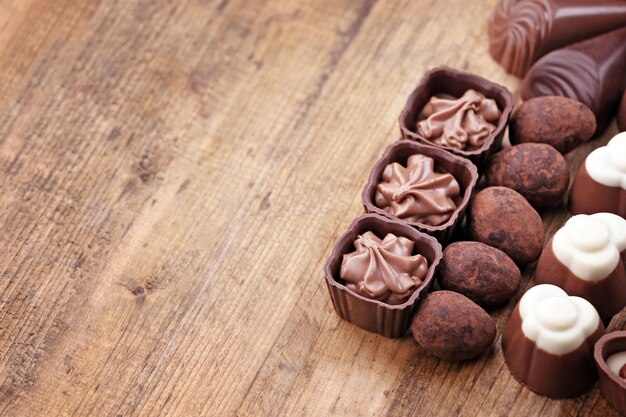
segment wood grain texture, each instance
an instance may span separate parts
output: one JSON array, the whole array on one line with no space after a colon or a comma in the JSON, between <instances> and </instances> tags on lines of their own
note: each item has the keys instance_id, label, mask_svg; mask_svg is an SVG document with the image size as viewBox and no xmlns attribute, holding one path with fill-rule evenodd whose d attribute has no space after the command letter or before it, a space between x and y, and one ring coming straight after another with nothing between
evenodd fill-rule
<instances>
[{"instance_id":1,"label":"wood grain texture","mask_svg":"<svg viewBox=\"0 0 626 417\"><path fill-rule=\"evenodd\" d=\"M0 267L0 416L418 415L425 416L464 415L616 415L595 388L588 395L569 401L551 401L529 392L509 375L498 343L480 360L458 364L443 363L420 349L412 339L391 340L371 334L340 320L332 309L323 281L322 266L338 236L362 210L358 196L370 170L386 145L400 137L396 120L407 96L427 69L443 64L469 70L515 89L519 81L505 74L486 54L485 20L497 0L475 2L420 0L257 0L134 0L86 1L0 0ZM606 135L568 156L573 173L589 150L605 143L615 131L614 125ZM563 209L543 214L548 238L568 217ZM493 313L500 333L517 298ZM524 272L524 288L532 286L531 270ZM625 327L622 315L612 322L611 329Z\"/></svg>"}]
</instances>

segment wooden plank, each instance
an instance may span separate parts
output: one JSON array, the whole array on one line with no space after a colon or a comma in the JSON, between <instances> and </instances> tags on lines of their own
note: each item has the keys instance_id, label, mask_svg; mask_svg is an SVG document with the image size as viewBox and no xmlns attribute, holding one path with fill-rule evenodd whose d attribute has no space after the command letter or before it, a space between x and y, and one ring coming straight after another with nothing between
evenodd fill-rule
<instances>
[{"instance_id":1,"label":"wooden plank","mask_svg":"<svg viewBox=\"0 0 626 417\"><path fill-rule=\"evenodd\" d=\"M0 414L14 416L73 415L453 415L616 414L595 388L589 395L569 401L549 401L522 388L507 372L498 343L481 360L460 364L441 363L409 339L391 340L367 333L339 319L331 308L320 270L334 242L354 216L362 212L359 195L369 170L384 148L399 137L396 119L407 96L426 69L444 64L473 71L514 89L519 81L505 74L488 56L484 21L497 0L476 1L470 9L464 1L296 1L272 0L90 1L0 0L0 176L0 246ZM573 173L588 152L603 143L616 131L612 131L568 157ZM543 214L549 236L568 216L563 209ZM500 333L517 298L493 313ZM524 287L532 286L531 269L524 274ZM620 315L611 328L623 328L625 319Z\"/></svg>"}]
</instances>

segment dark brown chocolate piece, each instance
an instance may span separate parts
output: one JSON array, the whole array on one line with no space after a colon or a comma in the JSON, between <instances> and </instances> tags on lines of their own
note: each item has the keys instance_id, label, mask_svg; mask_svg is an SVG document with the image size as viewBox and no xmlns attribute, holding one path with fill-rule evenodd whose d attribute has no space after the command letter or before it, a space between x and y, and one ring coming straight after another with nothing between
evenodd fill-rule
<instances>
[{"instance_id":1,"label":"dark brown chocolate piece","mask_svg":"<svg viewBox=\"0 0 626 417\"><path fill-rule=\"evenodd\" d=\"M622 131L626 131L626 91L625 91L622 97L621 103L619 109L617 117L617 125L619 130Z\"/></svg>"},{"instance_id":2,"label":"dark brown chocolate piece","mask_svg":"<svg viewBox=\"0 0 626 417\"><path fill-rule=\"evenodd\" d=\"M444 147L449 151L458 155L468 158L480 168L499 147L513 106L513 95L505 88L476 75L446 67L439 67L427 72L409 97L399 120L401 133L404 138L420 142L429 146L438 147L417 131L416 127L420 119L421 112L427 105L432 97L459 98L470 89L477 91L489 99L494 99L501 113L494 129L478 149L457 149L453 147Z\"/></svg>"},{"instance_id":3,"label":"dark brown chocolate piece","mask_svg":"<svg viewBox=\"0 0 626 417\"><path fill-rule=\"evenodd\" d=\"M405 166L397 162L393 162L385 167L382 174L382 181L378 184L376 194L374 199L377 206L384 209L394 216L405 221L432 226L438 226L449 220L457 207L455 200L460 200L460 187L453 175L437 171L434 159L420 154L408 156Z\"/></svg>"},{"instance_id":4,"label":"dark brown chocolate piece","mask_svg":"<svg viewBox=\"0 0 626 417\"><path fill-rule=\"evenodd\" d=\"M355 251L344 255L340 272L340 277L346 282L346 286L358 294L390 304L399 304L405 301L421 284L428 270L426 258L420 254L413 254L414 242L407 238L388 233L382 240L372 232L368 231L360 235L354 240Z\"/></svg>"},{"instance_id":5,"label":"dark brown chocolate piece","mask_svg":"<svg viewBox=\"0 0 626 417\"><path fill-rule=\"evenodd\" d=\"M522 103L513 114L509 126L509 140L514 145L524 143L544 143L553 147L562 154L566 154L591 139L596 129L596 123L595 116L591 110L580 102L565 97L555 96L545 96L533 98Z\"/></svg>"},{"instance_id":6,"label":"dark brown chocolate piece","mask_svg":"<svg viewBox=\"0 0 626 417\"><path fill-rule=\"evenodd\" d=\"M570 176L567 162L559 152L547 144L533 143L526 143L502 150L493 156L485 173L488 186L502 186L510 188L518 192L527 199L530 204L537 209L541 209L559 206L562 202L568 187Z\"/></svg>"},{"instance_id":7,"label":"dark brown chocolate piece","mask_svg":"<svg viewBox=\"0 0 626 417\"><path fill-rule=\"evenodd\" d=\"M441 288L457 292L464 295L484 308L488 308L499 305L507 301L516 294L520 287L521 275L519 268L505 253L498 249L479 242L464 241L466 242L455 242L447 246L444 252L437 279Z\"/></svg>"},{"instance_id":8,"label":"dark brown chocolate piece","mask_svg":"<svg viewBox=\"0 0 626 417\"><path fill-rule=\"evenodd\" d=\"M524 265L534 262L539 258L543 245L544 233L541 218L538 214L522 195L512 189L498 186L485 188L476 195L470 203L467 220L469 233L472 239L500 249L513 259L517 264Z\"/></svg>"},{"instance_id":9,"label":"dark brown chocolate piece","mask_svg":"<svg viewBox=\"0 0 626 417\"><path fill-rule=\"evenodd\" d=\"M556 399L565 398L572 398L585 393L593 387L598 376L593 359L594 344L606 332L600 320L594 332L583 341L577 349L563 354L554 354L539 348L535 342L527 337L522 329L522 318L520 314L520 304L518 303L505 326L502 338L502 347L505 361L512 375L521 383L536 393Z\"/></svg>"},{"instance_id":10,"label":"dark brown chocolate piece","mask_svg":"<svg viewBox=\"0 0 626 417\"><path fill-rule=\"evenodd\" d=\"M492 319L485 311L469 299L462 295L451 291L439 291L428 294L419 306L411 327L414 338L424 349L445 360L454 361L466 360L477 357L488 349L492 344L495 338L496 330Z\"/></svg>"},{"instance_id":11,"label":"dark brown chocolate piece","mask_svg":"<svg viewBox=\"0 0 626 417\"><path fill-rule=\"evenodd\" d=\"M572 45L549 53L535 63L527 75L521 88L522 96L524 100L540 96L562 96L571 98L581 102L591 109L596 116L597 124L597 134L601 134L605 130L616 111L622 93L626 87L626 27L613 31Z\"/></svg>"},{"instance_id":12,"label":"dark brown chocolate piece","mask_svg":"<svg viewBox=\"0 0 626 417\"><path fill-rule=\"evenodd\" d=\"M383 203L377 196L381 184L384 180L384 173L388 166L395 163L405 166L410 158L416 154L430 158L434 161L434 171L450 174L454 177L460 188L460 193L452 199L456 207L450 214L446 221L435 226L406 219L410 225L435 237L443 243L448 241L456 227L461 222L471 195L478 178L476 167L468 160L454 155L442 149L407 140L402 140L396 142L388 147L373 168L361 196L365 210L369 213L376 213L391 218L397 218L391 213L377 205Z\"/></svg>"},{"instance_id":13,"label":"dark brown chocolate piece","mask_svg":"<svg viewBox=\"0 0 626 417\"><path fill-rule=\"evenodd\" d=\"M535 61L548 52L626 25L626 4L620 0L546 0L503 0L494 10L489 20L488 32L489 36L489 51L493 58L502 65L507 72L522 77Z\"/></svg>"},{"instance_id":14,"label":"dark brown chocolate piece","mask_svg":"<svg viewBox=\"0 0 626 417\"><path fill-rule=\"evenodd\" d=\"M621 375L616 375L609 367L606 360L612 355L617 353L626 351L626 331L618 331L609 333L601 337L595 345L594 353L594 357L599 377L599 382L600 390L605 399L622 415L626 415L626 381Z\"/></svg>"},{"instance_id":15,"label":"dark brown chocolate piece","mask_svg":"<svg viewBox=\"0 0 626 417\"><path fill-rule=\"evenodd\" d=\"M535 283L540 284L553 284L565 290L568 294L584 298L594 305L603 321L607 324L613 316L621 311L626 304L626 277L623 263L619 262L613 271L605 278L599 281L584 280L577 276L556 258L552 247L553 239L551 239L545 248L536 266L535 273Z\"/></svg>"},{"instance_id":16,"label":"dark brown chocolate piece","mask_svg":"<svg viewBox=\"0 0 626 417\"><path fill-rule=\"evenodd\" d=\"M401 221L393 220L378 215L368 214L356 218L350 225L345 233L340 237L324 267L325 279L334 308L340 317L368 331L375 332L387 337L401 337L405 335L411 323L415 305L422 294L428 292L433 278L434 272L440 261L442 254L441 246L436 239L421 232ZM340 272L343 255L355 250L354 241L368 230L379 236L385 236L390 233L396 236L406 238L414 242L414 253L423 255L428 263L428 271L421 285L417 288L403 304L391 305L384 302L365 297L348 288L340 277Z\"/></svg>"},{"instance_id":17,"label":"dark brown chocolate piece","mask_svg":"<svg viewBox=\"0 0 626 417\"><path fill-rule=\"evenodd\" d=\"M433 143L440 146L453 148L461 150L480 148L496 127L493 123L498 123L500 112L495 101L472 89L468 89L460 98L450 98L433 96L419 114L416 129L417 133Z\"/></svg>"}]
</instances>

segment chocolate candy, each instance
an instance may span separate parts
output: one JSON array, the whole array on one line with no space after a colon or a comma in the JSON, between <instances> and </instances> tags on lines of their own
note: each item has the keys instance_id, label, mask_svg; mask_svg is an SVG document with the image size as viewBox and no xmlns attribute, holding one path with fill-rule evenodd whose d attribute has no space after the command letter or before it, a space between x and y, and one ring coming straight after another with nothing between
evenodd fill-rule
<instances>
[{"instance_id":1,"label":"chocolate candy","mask_svg":"<svg viewBox=\"0 0 626 417\"><path fill-rule=\"evenodd\" d=\"M595 116L589 108L580 102L565 97L555 96L544 96L530 99L522 103L513 114L509 126L509 139L512 144L529 143L544 143L553 147L562 154L566 154L580 145L588 141L593 135L596 129L596 123Z\"/></svg>"},{"instance_id":2,"label":"chocolate candy","mask_svg":"<svg viewBox=\"0 0 626 417\"><path fill-rule=\"evenodd\" d=\"M597 373L593 357L594 344L604 333L604 327L595 308L583 298L568 295L565 291L553 285L543 284L531 288L523 295L510 317L504 329L502 340L502 347L505 361L512 375L520 382L536 393L553 398L570 398L583 394L591 388L597 379Z\"/></svg>"},{"instance_id":3,"label":"chocolate candy","mask_svg":"<svg viewBox=\"0 0 626 417\"><path fill-rule=\"evenodd\" d=\"M594 357L599 375L601 393L609 403L619 412L623 415L626 415L626 381L624 378L624 366L626 363L626 331L617 331L605 335L596 343L594 351Z\"/></svg>"},{"instance_id":4,"label":"chocolate candy","mask_svg":"<svg viewBox=\"0 0 626 417\"><path fill-rule=\"evenodd\" d=\"M429 141L439 146L452 148L460 150L481 148L488 137L495 129L501 113L495 101L472 89L468 89L460 98L432 97L419 114L416 128L417 133Z\"/></svg>"},{"instance_id":5,"label":"chocolate candy","mask_svg":"<svg viewBox=\"0 0 626 417\"><path fill-rule=\"evenodd\" d=\"M418 141L429 146L440 147L432 142L448 129L446 144L446 150L469 159L480 168L484 165L490 155L499 148L513 105L513 96L506 88L473 74L446 67L439 67L427 72L409 97L399 119L400 127L403 138ZM478 121L477 115L481 115L484 120L491 120L495 111L491 100L494 100L500 114L499 119L487 122L496 126L493 130L481 121L481 128L468 127L471 120ZM437 104L437 120L432 123L428 123L428 115L434 111L431 100L436 97L435 104ZM468 90L478 93L487 100L466 97ZM441 112L440 104L448 109ZM418 126L423 126L422 133L418 132ZM483 143L478 147L471 145L473 141L476 145ZM485 131L491 132L483 138ZM462 130L452 131L457 128Z\"/></svg>"},{"instance_id":6,"label":"chocolate candy","mask_svg":"<svg viewBox=\"0 0 626 417\"><path fill-rule=\"evenodd\" d=\"M619 106L619 110L617 113L617 128L623 132L625 132L626 130L626 91L624 91L624 95L622 97L622 101Z\"/></svg>"},{"instance_id":7,"label":"chocolate candy","mask_svg":"<svg viewBox=\"0 0 626 417\"><path fill-rule=\"evenodd\" d=\"M550 145L535 143L525 143L505 149L494 155L486 172L486 181L489 186L504 186L519 192L534 207L538 209L553 207L560 205L569 185L569 171L567 163L563 156Z\"/></svg>"},{"instance_id":8,"label":"chocolate candy","mask_svg":"<svg viewBox=\"0 0 626 417\"><path fill-rule=\"evenodd\" d=\"M441 245L433 238L400 221L393 220L377 215L368 214L356 218L344 234L340 237L324 267L325 280L335 310L340 317L366 330L388 337L403 337L410 326L415 306L420 296L429 290L435 270L439 263L442 255ZM392 253L383 255L386 262L377 262L371 267L393 266L395 271L390 274L398 282L390 284L385 282L386 288L380 289L380 271L367 274L368 283L359 284L359 281L347 282L340 276L345 255L356 251L355 242L362 236L372 236L366 232L371 232L381 241L380 245L372 237L373 243L360 242L360 245L368 249L368 254L354 254L346 267L352 270L345 278L353 280L354 269L362 270L363 266L358 262L370 262L373 257L378 258L374 248L371 253L367 246L383 245L384 238L390 234L396 238L389 238L382 249ZM386 294L391 298L392 288L399 284L403 286L397 292L403 296L412 286L412 291L406 300L399 304L391 304L365 296L367 290L372 294ZM428 269L424 277L423 272L424 262L418 257L394 257L399 252L406 253L406 249L409 245L405 239L411 241L413 245L411 255L421 255L425 260ZM416 280L405 276L399 277L402 272L423 281L418 284ZM369 282L372 277L377 277L374 283ZM382 255L379 247L378 252Z\"/></svg>"},{"instance_id":9,"label":"chocolate candy","mask_svg":"<svg viewBox=\"0 0 626 417\"><path fill-rule=\"evenodd\" d=\"M622 252L626 252L626 220L614 215L604 213L591 215L580 215L572 217L562 228L557 231L544 250L535 270L535 281L539 284L554 284L564 289L568 294L582 297L593 304L604 321L607 322L626 305L626 275L621 257Z\"/></svg>"},{"instance_id":10,"label":"chocolate candy","mask_svg":"<svg viewBox=\"0 0 626 417\"><path fill-rule=\"evenodd\" d=\"M364 208L369 213L376 213L394 219L400 219L446 243L463 217L467 205L478 178L476 167L469 160L454 155L440 148L406 140L401 140L389 146L371 171L368 181L361 195Z\"/></svg>"},{"instance_id":11,"label":"chocolate candy","mask_svg":"<svg viewBox=\"0 0 626 417\"><path fill-rule=\"evenodd\" d=\"M452 361L466 360L477 357L488 349L492 344L495 338L496 330L492 319L484 310L463 295L449 291L439 291L428 294L419 306L411 327L413 335L421 347L442 359Z\"/></svg>"},{"instance_id":12,"label":"chocolate candy","mask_svg":"<svg viewBox=\"0 0 626 417\"><path fill-rule=\"evenodd\" d=\"M622 132L611 139L607 145L596 149L589 154L577 173L572 188L570 202L570 209L573 214L590 214L600 212L610 212L626 218L626 132Z\"/></svg>"},{"instance_id":13,"label":"chocolate candy","mask_svg":"<svg viewBox=\"0 0 626 417\"><path fill-rule=\"evenodd\" d=\"M535 61L548 52L626 25L626 4L619 0L604 0L600 2L592 0L503 0L494 10L489 20L488 30L489 40L489 51L493 58L502 65L507 72L522 77Z\"/></svg>"},{"instance_id":14,"label":"chocolate candy","mask_svg":"<svg viewBox=\"0 0 626 417\"><path fill-rule=\"evenodd\" d=\"M544 233L541 218L524 197L514 190L504 187L488 187L478 193L470 203L469 212L467 220L469 233L472 239L500 249L513 259L517 264L524 265L533 262L539 258L543 245Z\"/></svg>"},{"instance_id":15,"label":"chocolate candy","mask_svg":"<svg viewBox=\"0 0 626 417\"><path fill-rule=\"evenodd\" d=\"M420 154L415 154L408 157L405 166L397 162L392 162L385 167L382 174L382 180L378 185L374 200L378 207L384 209L394 216L405 221L419 223L431 226L438 226L448 221L458 206L455 201L460 201L460 187L453 175L436 170L434 159Z\"/></svg>"},{"instance_id":16,"label":"chocolate candy","mask_svg":"<svg viewBox=\"0 0 626 417\"><path fill-rule=\"evenodd\" d=\"M346 286L358 294L390 304L399 304L407 300L410 296L422 283L428 271L428 264L426 258L420 254L413 254L414 242L407 238L389 233L382 240L372 232L368 231L357 237L354 243L355 251L344 255L340 271L340 277L346 282Z\"/></svg>"},{"instance_id":17,"label":"chocolate candy","mask_svg":"<svg viewBox=\"0 0 626 417\"><path fill-rule=\"evenodd\" d=\"M626 87L626 27L613 31L549 53L536 62L526 76L521 89L522 96L524 100L540 96L552 96L557 95L571 98L581 102L591 109L596 117L598 134L603 132L616 112L621 95Z\"/></svg>"},{"instance_id":18,"label":"chocolate candy","mask_svg":"<svg viewBox=\"0 0 626 417\"><path fill-rule=\"evenodd\" d=\"M520 270L514 262L503 252L497 249L479 242L455 242L447 246L444 252L438 274L438 282L441 288L457 292L464 295L484 308L488 308L499 305L507 301L516 294L519 289L521 278Z\"/></svg>"}]
</instances>

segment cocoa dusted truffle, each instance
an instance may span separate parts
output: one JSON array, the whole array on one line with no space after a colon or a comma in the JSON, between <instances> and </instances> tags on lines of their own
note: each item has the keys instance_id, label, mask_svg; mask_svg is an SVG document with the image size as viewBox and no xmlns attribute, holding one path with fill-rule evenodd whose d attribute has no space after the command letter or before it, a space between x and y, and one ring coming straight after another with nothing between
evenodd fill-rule
<instances>
[{"instance_id":1,"label":"cocoa dusted truffle","mask_svg":"<svg viewBox=\"0 0 626 417\"><path fill-rule=\"evenodd\" d=\"M360 234L354 242L355 252L344 254L339 276L345 281L348 288L363 296L385 302L389 304L400 304L410 297L413 291L421 285L428 270L428 264L426 258L420 254L413 254L414 242L407 238L388 233L382 240L371 231Z\"/></svg>"},{"instance_id":2,"label":"cocoa dusted truffle","mask_svg":"<svg viewBox=\"0 0 626 417\"><path fill-rule=\"evenodd\" d=\"M484 310L463 295L450 291L437 291L428 295L419 306L413 321L411 328L414 337L421 347L438 357L450 361L457 361L471 359L480 355L490 347L495 339L496 329L492 319Z\"/></svg>"},{"instance_id":3,"label":"cocoa dusted truffle","mask_svg":"<svg viewBox=\"0 0 626 417\"><path fill-rule=\"evenodd\" d=\"M521 275L519 268L505 253L498 249L479 242L463 241L449 244L444 251L438 274L438 282L441 288L457 292L464 295L481 306L487 308L499 305L507 301L516 294L520 287Z\"/></svg>"},{"instance_id":4,"label":"cocoa dusted truffle","mask_svg":"<svg viewBox=\"0 0 626 417\"><path fill-rule=\"evenodd\" d=\"M513 114L509 126L509 140L514 145L524 143L544 143L553 147L562 154L566 154L591 139L596 129L596 119L592 111L585 105L575 100L558 96L545 96L532 98L522 103Z\"/></svg>"},{"instance_id":5,"label":"cocoa dusted truffle","mask_svg":"<svg viewBox=\"0 0 626 417\"><path fill-rule=\"evenodd\" d=\"M484 142L495 129L501 113L495 100L486 98L483 94L469 88L460 98L452 98L433 96L419 114L417 125L417 133L436 145L462 150L469 149L477 149L483 146Z\"/></svg>"},{"instance_id":6,"label":"cocoa dusted truffle","mask_svg":"<svg viewBox=\"0 0 626 417\"><path fill-rule=\"evenodd\" d=\"M573 214L590 214L600 212L606 212L613 213L626 218L626 132L622 132L611 139L607 145L596 149L589 154L577 173L572 188L570 202L570 209Z\"/></svg>"},{"instance_id":7,"label":"cocoa dusted truffle","mask_svg":"<svg viewBox=\"0 0 626 417\"><path fill-rule=\"evenodd\" d=\"M468 217L468 230L472 239L500 249L513 259L517 264L525 265L534 262L539 258L543 245L544 233L541 218L524 197L517 192L509 188L496 186L486 188L479 192L470 203Z\"/></svg>"},{"instance_id":8,"label":"cocoa dusted truffle","mask_svg":"<svg viewBox=\"0 0 626 417\"><path fill-rule=\"evenodd\" d=\"M584 298L593 304L604 321L607 322L626 305L626 274L621 257L622 252L626 251L626 221L620 217L609 213L601 213L592 215L578 215L570 218L564 226L557 231L545 248L535 270L535 281L539 284L553 284L559 286L569 294Z\"/></svg>"},{"instance_id":9,"label":"cocoa dusted truffle","mask_svg":"<svg viewBox=\"0 0 626 417\"><path fill-rule=\"evenodd\" d=\"M449 173L437 172L434 159L420 154L410 155L405 166L396 162L387 165L382 174L382 181L378 184L375 196L375 202L378 207L384 209L396 217L406 221L420 223L432 226L437 226L448 221L457 207L455 200L459 201L460 193L460 187L456 179Z\"/></svg>"},{"instance_id":10,"label":"cocoa dusted truffle","mask_svg":"<svg viewBox=\"0 0 626 417\"><path fill-rule=\"evenodd\" d=\"M489 20L488 32L489 38L489 51L493 58L502 65L507 72L522 77L535 61L548 52L611 30L626 25L626 4L619 0L604 0L600 3L596 0L502 0L494 10Z\"/></svg>"},{"instance_id":11,"label":"cocoa dusted truffle","mask_svg":"<svg viewBox=\"0 0 626 417\"><path fill-rule=\"evenodd\" d=\"M530 288L521 298L505 326L502 338L502 349L506 363L512 375L520 382L536 393L553 398L570 398L583 394L592 388L598 376L593 357L594 344L604 333L605 329L595 308L585 299L569 295L559 287L547 283Z\"/></svg>"},{"instance_id":12,"label":"cocoa dusted truffle","mask_svg":"<svg viewBox=\"0 0 626 417\"><path fill-rule=\"evenodd\" d=\"M536 143L526 143L507 148L494 155L486 172L486 181L489 186L505 186L518 192L527 199L532 206L538 209L553 207L560 205L567 190L570 178L568 165L565 159L559 152L549 145Z\"/></svg>"}]
</instances>

